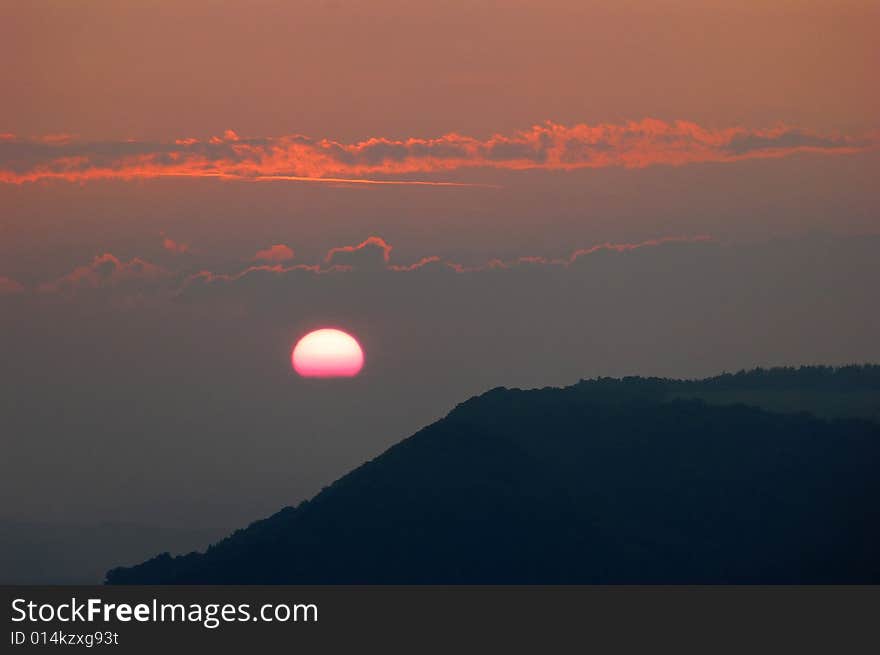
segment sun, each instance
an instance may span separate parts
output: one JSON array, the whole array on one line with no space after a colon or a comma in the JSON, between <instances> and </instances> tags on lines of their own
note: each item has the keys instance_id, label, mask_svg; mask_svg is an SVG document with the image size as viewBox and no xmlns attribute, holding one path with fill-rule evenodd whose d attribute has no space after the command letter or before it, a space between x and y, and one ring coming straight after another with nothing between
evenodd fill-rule
<instances>
[{"instance_id":1,"label":"sun","mask_svg":"<svg viewBox=\"0 0 880 655\"><path fill-rule=\"evenodd\" d=\"M294 370L302 377L320 378L351 377L358 375L364 365L364 355L361 346L353 336L341 330L333 328L323 328L308 333L299 340L292 351L291 360Z\"/></svg>"}]
</instances>

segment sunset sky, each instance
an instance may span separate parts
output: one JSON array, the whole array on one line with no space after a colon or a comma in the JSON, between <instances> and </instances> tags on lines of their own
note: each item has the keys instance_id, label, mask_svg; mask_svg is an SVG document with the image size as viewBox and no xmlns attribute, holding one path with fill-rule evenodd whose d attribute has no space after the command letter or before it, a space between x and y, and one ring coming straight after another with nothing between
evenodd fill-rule
<instances>
[{"instance_id":1,"label":"sunset sky","mask_svg":"<svg viewBox=\"0 0 880 655\"><path fill-rule=\"evenodd\" d=\"M308 496L347 470L492 385L568 384L594 375L706 375L759 365L880 361L880 184L879 3L867 0L465 1L424 2L376 0L58 2L0 2L0 334L5 348L0 383L9 454L0 467L1 518L100 520L132 517L147 523L233 527ZM290 349L306 331L326 326L349 329L365 348L364 372L349 381L299 380L290 368Z\"/></svg>"}]
</instances>

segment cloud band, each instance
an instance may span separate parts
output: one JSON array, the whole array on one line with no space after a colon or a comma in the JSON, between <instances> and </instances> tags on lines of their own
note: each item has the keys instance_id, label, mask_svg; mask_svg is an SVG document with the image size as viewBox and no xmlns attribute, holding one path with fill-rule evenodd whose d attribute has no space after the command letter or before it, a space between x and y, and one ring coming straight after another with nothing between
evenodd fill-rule
<instances>
[{"instance_id":1,"label":"cloud band","mask_svg":"<svg viewBox=\"0 0 880 655\"><path fill-rule=\"evenodd\" d=\"M260 181L451 185L460 183L399 178L412 175L429 175L476 168L512 170L567 170L614 167L640 168L655 165L677 165L781 157L801 152L844 154L875 148L880 140L875 132L861 137L826 134L784 125L766 129L729 128L711 129L686 121L667 122L647 119L623 124L576 125L570 126L549 122L507 135L497 134L484 140L452 133L434 139L412 138L399 140L376 138L350 144L298 135L274 137L244 138L231 131L208 140L182 139L171 142L114 141L90 142L64 137L25 139L8 134L0 135L0 182L15 184L53 179L77 182L100 179L133 179L163 177L207 177Z\"/></svg>"}]
</instances>

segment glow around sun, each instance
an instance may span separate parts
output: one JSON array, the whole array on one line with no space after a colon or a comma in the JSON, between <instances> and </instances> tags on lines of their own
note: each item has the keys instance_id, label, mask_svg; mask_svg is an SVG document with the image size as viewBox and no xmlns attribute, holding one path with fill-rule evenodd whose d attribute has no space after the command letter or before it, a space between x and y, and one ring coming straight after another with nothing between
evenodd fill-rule
<instances>
[{"instance_id":1,"label":"glow around sun","mask_svg":"<svg viewBox=\"0 0 880 655\"><path fill-rule=\"evenodd\" d=\"M364 361L363 351L357 340L346 332L332 328L325 328L309 332L298 341L292 352L291 359L294 370L302 377L321 378L344 377L354 377L361 371Z\"/></svg>"}]
</instances>

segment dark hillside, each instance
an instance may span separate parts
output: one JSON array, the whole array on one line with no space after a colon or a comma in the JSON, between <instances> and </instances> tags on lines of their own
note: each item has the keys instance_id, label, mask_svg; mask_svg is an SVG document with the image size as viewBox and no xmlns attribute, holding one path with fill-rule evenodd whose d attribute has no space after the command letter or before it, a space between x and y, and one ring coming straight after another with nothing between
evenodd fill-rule
<instances>
[{"instance_id":1,"label":"dark hillside","mask_svg":"<svg viewBox=\"0 0 880 655\"><path fill-rule=\"evenodd\" d=\"M496 389L458 405L449 415L348 474L312 499L235 533L204 553L172 558L164 554L139 566L110 571L110 583L880 583L880 475L880 425L861 419L821 419L806 413L775 413L742 404L711 405L695 399L668 399L675 381L631 378L585 382L563 389L518 390Z\"/></svg>"}]
</instances>

